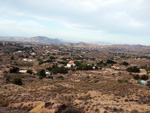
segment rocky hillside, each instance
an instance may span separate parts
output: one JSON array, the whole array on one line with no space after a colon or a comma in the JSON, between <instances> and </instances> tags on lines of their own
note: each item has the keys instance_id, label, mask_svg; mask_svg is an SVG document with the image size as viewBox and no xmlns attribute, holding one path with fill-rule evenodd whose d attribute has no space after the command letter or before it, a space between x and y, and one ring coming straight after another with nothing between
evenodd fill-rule
<instances>
[{"instance_id":1,"label":"rocky hillside","mask_svg":"<svg viewBox=\"0 0 150 113\"><path fill-rule=\"evenodd\" d=\"M44 36L38 36L30 38L29 39L30 42L39 43L50 44L48 43L53 44L58 44L62 43L60 40L56 39L49 38Z\"/></svg>"},{"instance_id":2,"label":"rocky hillside","mask_svg":"<svg viewBox=\"0 0 150 113\"><path fill-rule=\"evenodd\" d=\"M20 42L36 43L45 44L58 44L63 43L58 39L54 39L43 36L38 36L29 38L19 37L0 37L0 41L7 41Z\"/></svg>"}]
</instances>

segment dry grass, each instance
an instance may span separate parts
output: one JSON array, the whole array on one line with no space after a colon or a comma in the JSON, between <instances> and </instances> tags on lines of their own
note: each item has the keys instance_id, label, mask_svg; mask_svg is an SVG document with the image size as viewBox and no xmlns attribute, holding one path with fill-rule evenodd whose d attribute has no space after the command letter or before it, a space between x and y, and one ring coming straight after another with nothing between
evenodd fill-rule
<instances>
[{"instance_id":1,"label":"dry grass","mask_svg":"<svg viewBox=\"0 0 150 113\"><path fill-rule=\"evenodd\" d=\"M108 113L114 112L118 112L127 113L137 108L140 113L142 110L146 112L149 108L150 110L149 103L149 99L150 95L148 87L136 85L128 83L120 83L110 75L110 77L101 76L98 74L94 76L89 72L89 75L91 74L92 75L88 77L78 78L72 74L72 76L68 78L68 77L63 80L59 80L55 76L53 80L49 79L42 79L42 80L35 76L25 75L15 75L10 77L10 82L6 83L1 80L0 80L2 84L1 87L0 95L1 97L0 102L0 106L7 107L13 109L18 109L22 110L29 111L33 109L41 103L53 102L54 104L49 107L45 107L37 108L48 111L55 112L59 110L60 106L64 105L69 107L73 107L79 110L80 111L89 113L110 112ZM21 86L15 85L11 83L11 78L12 80L15 76L19 76L21 77L23 81L23 85ZM127 79L127 77L122 77L118 79ZM85 75L88 75L87 71ZM67 107L64 109L63 110L67 109Z\"/></svg>"}]
</instances>

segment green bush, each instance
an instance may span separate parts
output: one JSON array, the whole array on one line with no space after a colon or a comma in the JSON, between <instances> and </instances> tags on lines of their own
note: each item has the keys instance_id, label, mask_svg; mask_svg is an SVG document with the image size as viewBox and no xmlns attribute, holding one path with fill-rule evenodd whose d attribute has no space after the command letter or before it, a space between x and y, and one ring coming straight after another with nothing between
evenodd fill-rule
<instances>
[{"instance_id":1,"label":"green bush","mask_svg":"<svg viewBox=\"0 0 150 113\"><path fill-rule=\"evenodd\" d=\"M43 77L41 76L39 76L39 79L43 79Z\"/></svg>"},{"instance_id":2,"label":"green bush","mask_svg":"<svg viewBox=\"0 0 150 113\"><path fill-rule=\"evenodd\" d=\"M102 67L107 65L102 61L101 61L97 63L97 66Z\"/></svg>"},{"instance_id":3,"label":"green bush","mask_svg":"<svg viewBox=\"0 0 150 113\"><path fill-rule=\"evenodd\" d=\"M39 65L43 64L44 62L42 59L40 62L39 60Z\"/></svg>"},{"instance_id":4,"label":"green bush","mask_svg":"<svg viewBox=\"0 0 150 113\"><path fill-rule=\"evenodd\" d=\"M34 72L31 70L27 70L27 73L32 74Z\"/></svg>"},{"instance_id":5,"label":"green bush","mask_svg":"<svg viewBox=\"0 0 150 113\"><path fill-rule=\"evenodd\" d=\"M62 112L64 113L79 113L79 111L74 108L67 108L67 109Z\"/></svg>"},{"instance_id":6,"label":"green bush","mask_svg":"<svg viewBox=\"0 0 150 113\"><path fill-rule=\"evenodd\" d=\"M118 80L119 83L123 83L123 80Z\"/></svg>"},{"instance_id":7,"label":"green bush","mask_svg":"<svg viewBox=\"0 0 150 113\"><path fill-rule=\"evenodd\" d=\"M67 69L63 67L59 67L61 68L57 67L57 65L53 65L51 69L50 69L52 73L56 74L59 73L65 74L68 73L68 69Z\"/></svg>"},{"instance_id":8,"label":"green bush","mask_svg":"<svg viewBox=\"0 0 150 113\"><path fill-rule=\"evenodd\" d=\"M63 76L59 76L56 78L63 80L65 78Z\"/></svg>"},{"instance_id":9,"label":"green bush","mask_svg":"<svg viewBox=\"0 0 150 113\"><path fill-rule=\"evenodd\" d=\"M50 56L51 61L52 60L57 59L53 56Z\"/></svg>"},{"instance_id":10,"label":"green bush","mask_svg":"<svg viewBox=\"0 0 150 113\"><path fill-rule=\"evenodd\" d=\"M149 78L149 76L147 75L142 75L141 78L143 80L148 80Z\"/></svg>"},{"instance_id":11,"label":"green bush","mask_svg":"<svg viewBox=\"0 0 150 113\"><path fill-rule=\"evenodd\" d=\"M11 60L14 60L14 56L13 57L12 55Z\"/></svg>"},{"instance_id":12,"label":"green bush","mask_svg":"<svg viewBox=\"0 0 150 113\"><path fill-rule=\"evenodd\" d=\"M123 80L119 79L118 82L121 83L128 83L128 80Z\"/></svg>"},{"instance_id":13,"label":"green bush","mask_svg":"<svg viewBox=\"0 0 150 113\"><path fill-rule=\"evenodd\" d=\"M79 66L78 65L77 70L92 70L93 69L92 66L85 64L83 64Z\"/></svg>"},{"instance_id":14,"label":"green bush","mask_svg":"<svg viewBox=\"0 0 150 113\"><path fill-rule=\"evenodd\" d=\"M147 81L147 86L150 86L150 81Z\"/></svg>"},{"instance_id":15,"label":"green bush","mask_svg":"<svg viewBox=\"0 0 150 113\"><path fill-rule=\"evenodd\" d=\"M78 61L73 62L77 65L75 66L81 66L82 64L82 62Z\"/></svg>"},{"instance_id":16,"label":"green bush","mask_svg":"<svg viewBox=\"0 0 150 113\"><path fill-rule=\"evenodd\" d=\"M115 64L118 63L112 60L107 60L106 64Z\"/></svg>"},{"instance_id":17,"label":"green bush","mask_svg":"<svg viewBox=\"0 0 150 113\"><path fill-rule=\"evenodd\" d=\"M140 78L140 76L138 74L133 77L135 80L139 80Z\"/></svg>"},{"instance_id":18,"label":"green bush","mask_svg":"<svg viewBox=\"0 0 150 113\"><path fill-rule=\"evenodd\" d=\"M128 67L127 70L128 72L132 72L139 73L140 71L141 70L137 67L135 66L133 67Z\"/></svg>"},{"instance_id":19,"label":"green bush","mask_svg":"<svg viewBox=\"0 0 150 113\"><path fill-rule=\"evenodd\" d=\"M13 81L14 84L18 85L22 85L22 79L20 78L14 78Z\"/></svg>"},{"instance_id":20,"label":"green bush","mask_svg":"<svg viewBox=\"0 0 150 113\"><path fill-rule=\"evenodd\" d=\"M39 72L39 76L44 77L46 77L45 70L43 69Z\"/></svg>"},{"instance_id":21,"label":"green bush","mask_svg":"<svg viewBox=\"0 0 150 113\"><path fill-rule=\"evenodd\" d=\"M128 66L130 64L127 62L122 62L121 64L125 66Z\"/></svg>"},{"instance_id":22,"label":"green bush","mask_svg":"<svg viewBox=\"0 0 150 113\"><path fill-rule=\"evenodd\" d=\"M53 79L53 76L49 76L46 78Z\"/></svg>"}]
</instances>

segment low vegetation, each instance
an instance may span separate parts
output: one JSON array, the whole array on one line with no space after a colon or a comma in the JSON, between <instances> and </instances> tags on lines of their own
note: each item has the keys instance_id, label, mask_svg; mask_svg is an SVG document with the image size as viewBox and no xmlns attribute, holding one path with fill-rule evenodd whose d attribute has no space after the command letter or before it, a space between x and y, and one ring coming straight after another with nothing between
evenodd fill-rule
<instances>
[{"instance_id":1,"label":"low vegetation","mask_svg":"<svg viewBox=\"0 0 150 113\"><path fill-rule=\"evenodd\" d=\"M22 85L22 79L20 78L14 78L13 81L14 84L18 85Z\"/></svg>"},{"instance_id":2,"label":"low vegetation","mask_svg":"<svg viewBox=\"0 0 150 113\"><path fill-rule=\"evenodd\" d=\"M149 90L150 86L149 71L150 71L149 66L150 62L149 51L146 46L143 50L141 50L142 46L138 47L138 50L131 47L110 46L103 46L92 48L88 47L81 47L87 44L82 43L78 45L74 44L50 45L37 44L25 43L4 42L0 44L0 85L0 112L5 113L12 113L23 113L30 112L37 113L35 112L43 113L86 113L114 113L112 112L120 113L124 113L137 112L144 113L149 112L150 95Z\"/></svg>"}]
</instances>

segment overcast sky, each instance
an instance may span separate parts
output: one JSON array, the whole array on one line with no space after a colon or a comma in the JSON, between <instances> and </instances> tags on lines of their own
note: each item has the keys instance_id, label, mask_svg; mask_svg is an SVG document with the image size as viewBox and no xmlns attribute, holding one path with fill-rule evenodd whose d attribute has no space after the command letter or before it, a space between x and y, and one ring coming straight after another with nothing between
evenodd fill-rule
<instances>
[{"instance_id":1,"label":"overcast sky","mask_svg":"<svg viewBox=\"0 0 150 113\"><path fill-rule=\"evenodd\" d=\"M77 41L93 42L100 41L115 43L128 44L143 44L150 45L150 0L0 0L0 36L21 36L25 37L42 36L47 36L51 38L59 38L64 40Z\"/></svg>"}]
</instances>

